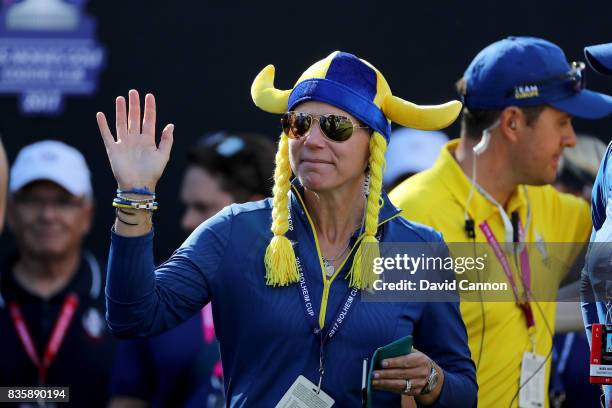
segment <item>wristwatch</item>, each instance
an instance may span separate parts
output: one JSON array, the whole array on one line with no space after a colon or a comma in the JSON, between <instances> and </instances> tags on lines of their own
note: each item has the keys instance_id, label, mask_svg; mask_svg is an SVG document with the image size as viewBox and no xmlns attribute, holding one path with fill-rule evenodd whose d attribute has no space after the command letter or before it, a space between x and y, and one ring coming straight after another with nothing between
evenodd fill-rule
<instances>
[{"instance_id":1,"label":"wristwatch","mask_svg":"<svg viewBox=\"0 0 612 408\"><path fill-rule=\"evenodd\" d=\"M420 395L425 395L430 393L436 386L439 378L438 373L434 364L430 359L430 364L431 368L429 376L428 375L427 383L420 393Z\"/></svg>"}]
</instances>

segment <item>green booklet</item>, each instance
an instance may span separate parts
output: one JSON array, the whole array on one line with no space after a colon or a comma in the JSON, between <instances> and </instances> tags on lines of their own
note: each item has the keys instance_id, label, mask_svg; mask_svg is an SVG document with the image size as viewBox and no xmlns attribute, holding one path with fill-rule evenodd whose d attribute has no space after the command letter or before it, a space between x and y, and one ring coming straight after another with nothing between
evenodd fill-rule
<instances>
[{"instance_id":1,"label":"green booklet","mask_svg":"<svg viewBox=\"0 0 612 408\"><path fill-rule=\"evenodd\" d=\"M397 357L409 354L412 352L412 347L413 341L412 336L409 335L377 349L370 360L369 368L367 376L366 388L363 390L366 394L364 401L367 401L366 407L372 407L371 399L372 393L371 387L373 371L381 368L381 361L385 359Z\"/></svg>"}]
</instances>

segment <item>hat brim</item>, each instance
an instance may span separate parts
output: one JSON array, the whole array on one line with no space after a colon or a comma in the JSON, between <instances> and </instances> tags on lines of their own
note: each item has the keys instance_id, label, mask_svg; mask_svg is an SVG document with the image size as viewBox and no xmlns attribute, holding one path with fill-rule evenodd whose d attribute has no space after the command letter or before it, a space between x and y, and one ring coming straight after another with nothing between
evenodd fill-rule
<instances>
[{"instance_id":1,"label":"hat brim","mask_svg":"<svg viewBox=\"0 0 612 408\"><path fill-rule=\"evenodd\" d=\"M603 44L586 47L584 50L585 56L590 66L596 71L602 74L608 75L612 75L612 42L607 44Z\"/></svg>"},{"instance_id":2,"label":"hat brim","mask_svg":"<svg viewBox=\"0 0 612 408\"><path fill-rule=\"evenodd\" d=\"M39 181L48 181L53 183L65 190L70 194L74 196L90 196L90 192L83 192L66 180L59 176L54 174L47 174L40 172L33 172L22 177L10 184L9 189L11 193L18 191L30 184Z\"/></svg>"},{"instance_id":3,"label":"hat brim","mask_svg":"<svg viewBox=\"0 0 612 408\"><path fill-rule=\"evenodd\" d=\"M549 103L553 107L564 112L568 113L573 116L586 119L595 119L602 118L612 113L612 97L608 95L588 90L584 90L570 97Z\"/></svg>"}]
</instances>

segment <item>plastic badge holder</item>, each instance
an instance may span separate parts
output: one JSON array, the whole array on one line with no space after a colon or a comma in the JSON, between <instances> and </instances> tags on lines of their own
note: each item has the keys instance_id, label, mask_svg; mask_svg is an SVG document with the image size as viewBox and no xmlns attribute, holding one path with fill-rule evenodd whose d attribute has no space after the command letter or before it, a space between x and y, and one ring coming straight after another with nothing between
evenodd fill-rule
<instances>
[{"instance_id":1,"label":"plastic badge holder","mask_svg":"<svg viewBox=\"0 0 612 408\"><path fill-rule=\"evenodd\" d=\"M599 324L592 324L592 342L590 364L590 384L612 384L612 330L608 329L605 325Z\"/></svg>"},{"instance_id":2,"label":"plastic badge holder","mask_svg":"<svg viewBox=\"0 0 612 408\"><path fill-rule=\"evenodd\" d=\"M381 361L385 359L397 357L404 355L410 354L412 350L413 339L412 336L406 336L376 350L371 358L367 380L367 408L372 407L371 398L372 392L371 388L373 371L381 368Z\"/></svg>"}]
</instances>

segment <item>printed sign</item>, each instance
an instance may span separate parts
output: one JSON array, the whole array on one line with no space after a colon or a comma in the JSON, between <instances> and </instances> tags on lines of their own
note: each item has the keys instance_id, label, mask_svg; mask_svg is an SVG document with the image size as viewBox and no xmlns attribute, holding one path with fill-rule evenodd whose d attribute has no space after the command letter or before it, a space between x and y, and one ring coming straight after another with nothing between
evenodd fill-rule
<instances>
[{"instance_id":1,"label":"printed sign","mask_svg":"<svg viewBox=\"0 0 612 408\"><path fill-rule=\"evenodd\" d=\"M2 8L0 12L0 94L19 94L20 111L25 114L54 115L62 113L64 95L91 95L96 91L99 72L103 68L105 60L105 50L95 39L95 22L93 18L85 14L84 8L87 0L2 0Z\"/></svg>"}]
</instances>

